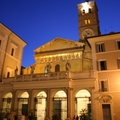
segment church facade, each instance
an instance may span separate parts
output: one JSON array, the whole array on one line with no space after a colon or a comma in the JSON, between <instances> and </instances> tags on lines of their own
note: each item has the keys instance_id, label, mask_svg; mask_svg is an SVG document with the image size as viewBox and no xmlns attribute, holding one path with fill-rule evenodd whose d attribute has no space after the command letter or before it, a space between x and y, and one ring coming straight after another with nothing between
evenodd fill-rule
<instances>
[{"instance_id":1,"label":"church facade","mask_svg":"<svg viewBox=\"0 0 120 120\"><path fill-rule=\"evenodd\" d=\"M35 63L29 66L22 71L22 73L20 72L21 66L22 53L23 49L26 44L23 40L13 33L14 37L10 36L10 33L7 37L8 40L11 40L10 45L14 46L15 50L19 50L19 56L17 52L15 52L19 59L11 57L13 51L12 48L10 54L4 52L4 55L8 55L12 60L12 58L17 61L12 64L7 62L8 58L0 61L2 66L1 72L0 95L0 104L1 112L8 113L13 112L12 117L14 116L14 113L18 113L19 115L23 115L27 118L31 119L32 114L36 120L69 120L76 119L80 120L84 120L85 118L91 120L110 120L119 120L119 111L120 107L119 103L120 99L120 86L119 88L120 78L119 76L120 72L120 33L112 33L104 35L100 35L100 31L97 4L93 1L86 1L86 2L78 4L78 21L79 35L80 39L78 42L62 38L56 38L43 45L39 47L34 50L34 55ZM0 33L0 40L1 38L0 47L0 55L2 56L3 41L4 37ZM1 24L3 28L8 30L5 26ZM17 43L15 39L19 39ZM9 72L7 68L11 68ZM5 32L2 29L1 33ZM20 50L18 49L20 46Z\"/></svg>"}]
</instances>

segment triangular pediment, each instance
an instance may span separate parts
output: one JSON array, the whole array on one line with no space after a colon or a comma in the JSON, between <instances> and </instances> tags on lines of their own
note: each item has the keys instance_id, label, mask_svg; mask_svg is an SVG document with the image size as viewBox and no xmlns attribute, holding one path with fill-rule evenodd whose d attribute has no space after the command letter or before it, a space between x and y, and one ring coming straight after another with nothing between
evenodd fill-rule
<instances>
[{"instance_id":1,"label":"triangular pediment","mask_svg":"<svg viewBox=\"0 0 120 120\"><path fill-rule=\"evenodd\" d=\"M75 41L74 40L70 40L62 38L56 38L47 43L41 46L34 50L34 52L42 52L47 51L58 50L70 48L81 47L83 47L84 43Z\"/></svg>"}]
</instances>

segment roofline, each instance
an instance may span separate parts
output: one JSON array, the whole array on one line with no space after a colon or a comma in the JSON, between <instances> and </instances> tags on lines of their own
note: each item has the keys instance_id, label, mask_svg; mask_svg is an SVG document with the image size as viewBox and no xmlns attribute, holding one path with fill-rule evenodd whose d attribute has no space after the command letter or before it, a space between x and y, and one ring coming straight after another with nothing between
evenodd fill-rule
<instances>
[{"instance_id":1,"label":"roofline","mask_svg":"<svg viewBox=\"0 0 120 120\"><path fill-rule=\"evenodd\" d=\"M0 23L1 24L13 33L19 38L26 43L27 46L28 43L20 37L14 32L4 24L1 22Z\"/></svg>"},{"instance_id":2,"label":"roofline","mask_svg":"<svg viewBox=\"0 0 120 120\"><path fill-rule=\"evenodd\" d=\"M120 32L110 32L112 33L100 35L88 37L85 39L93 38L106 36L113 35L120 34Z\"/></svg>"},{"instance_id":3,"label":"roofline","mask_svg":"<svg viewBox=\"0 0 120 120\"><path fill-rule=\"evenodd\" d=\"M42 45L33 50L35 53L36 51L36 50L40 48L40 47L46 45L44 44L48 44L48 43L58 39L67 41L76 43L80 43L80 42L73 40L64 38L58 37L55 38ZM81 42L82 46L83 46L84 43Z\"/></svg>"},{"instance_id":4,"label":"roofline","mask_svg":"<svg viewBox=\"0 0 120 120\"><path fill-rule=\"evenodd\" d=\"M79 47L75 47L62 49L52 50L39 52L35 52L35 54L33 55L41 54L54 52L63 51L68 50L66 51L71 50L76 50L80 49L83 50L83 46Z\"/></svg>"}]
</instances>

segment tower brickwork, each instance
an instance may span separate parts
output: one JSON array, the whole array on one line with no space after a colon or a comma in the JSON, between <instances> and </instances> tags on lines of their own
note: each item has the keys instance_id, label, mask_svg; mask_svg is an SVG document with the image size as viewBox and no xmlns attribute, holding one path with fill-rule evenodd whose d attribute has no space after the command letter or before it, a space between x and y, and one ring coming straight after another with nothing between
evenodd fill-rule
<instances>
[{"instance_id":1,"label":"tower brickwork","mask_svg":"<svg viewBox=\"0 0 120 120\"><path fill-rule=\"evenodd\" d=\"M87 37L96 36L100 35L99 19L98 16L98 9L96 3L93 1L86 1L86 2L78 4L77 7L78 5L78 23L79 35L79 39L82 40L83 40Z\"/></svg>"}]
</instances>

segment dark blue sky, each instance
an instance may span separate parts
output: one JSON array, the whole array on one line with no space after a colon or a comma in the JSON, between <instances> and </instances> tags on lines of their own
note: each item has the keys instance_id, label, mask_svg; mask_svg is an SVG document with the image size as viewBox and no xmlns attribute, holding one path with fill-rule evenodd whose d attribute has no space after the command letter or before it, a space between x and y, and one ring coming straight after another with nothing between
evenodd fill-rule
<instances>
[{"instance_id":1,"label":"dark blue sky","mask_svg":"<svg viewBox=\"0 0 120 120\"><path fill-rule=\"evenodd\" d=\"M22 65L26 67L34 63L34 56L33 58L34 53L33 50L55 38L58 37L69 39L77 41L79 40L78 33L78 13L77 4L80 3L84 2L86 0L0 0L0 21L25 41L29 44L24 48L23 60ZM120 31L120 0L96 0L96 1L99 11L100 29L102 34L105 34L111 32L111 31L118 32Z\"/></svg>"}]
</instances>

